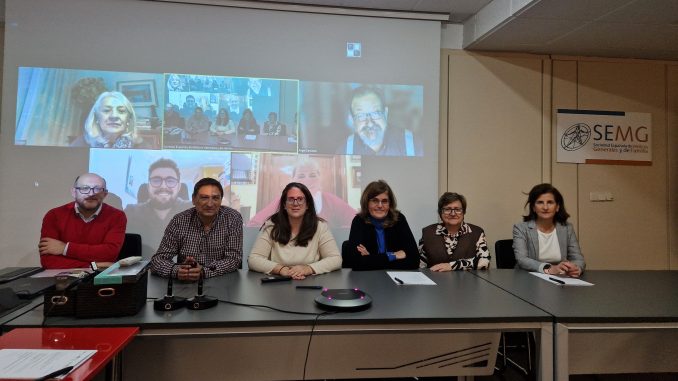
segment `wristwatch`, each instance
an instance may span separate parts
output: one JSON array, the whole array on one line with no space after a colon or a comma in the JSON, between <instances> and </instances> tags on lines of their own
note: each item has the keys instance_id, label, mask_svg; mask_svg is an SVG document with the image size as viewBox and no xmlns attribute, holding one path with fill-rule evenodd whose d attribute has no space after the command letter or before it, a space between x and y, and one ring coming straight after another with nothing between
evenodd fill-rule
<instances>
[{"instance_id":1,"label":"wristwatch","mask_svg":"<svg viewBox=\"0 0 678 381\"><path fill-rule=\"evenodd\" d=\"M545 273L547 273L547 270L551 268L553 266L550 264L546 264L545 266L544 264L543 271Z\"/></svg>"}]
</instances>

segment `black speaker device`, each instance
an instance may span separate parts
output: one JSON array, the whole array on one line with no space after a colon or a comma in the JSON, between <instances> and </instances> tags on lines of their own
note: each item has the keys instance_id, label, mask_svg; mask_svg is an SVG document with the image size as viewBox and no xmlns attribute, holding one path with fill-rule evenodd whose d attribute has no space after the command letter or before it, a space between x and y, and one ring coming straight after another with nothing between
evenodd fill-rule
<instances>
[{"instance_id":1,"label":"black speaker device","mask_svg":"<svg viewBox=\"0 0 678 381\"><path fill-rule=\"evenodd\" d=\"M351 289L325 289L315 299L316 304L321 308L334 311L357 311L369 308L372 302L372 298L365 292L357 288Z\"/></svg>"}]
</instances>

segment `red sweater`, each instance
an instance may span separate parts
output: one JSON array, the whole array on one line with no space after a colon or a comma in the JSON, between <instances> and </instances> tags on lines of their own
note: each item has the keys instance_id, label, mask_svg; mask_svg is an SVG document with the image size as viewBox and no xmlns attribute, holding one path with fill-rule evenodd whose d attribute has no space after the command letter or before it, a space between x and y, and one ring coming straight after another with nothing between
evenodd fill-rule
<instances>
[{"instance_id":1,"label":"red sweater","mask_svg":"<svg viewBox=\"0 0 678 381\"><path fill-rule=\"evenodd\" d=\"M46 237L56 239L68 244L67 255L41 255L40 258L42 267L48 269L73 268L88 268L91 261L104 262L116 262L124 240L127 219L123 212L104 203L98 216L87 224L75 212L74 201L64 205L51 210L44 216L41 232L41 238Z\"/></svg>"}]
</instances>

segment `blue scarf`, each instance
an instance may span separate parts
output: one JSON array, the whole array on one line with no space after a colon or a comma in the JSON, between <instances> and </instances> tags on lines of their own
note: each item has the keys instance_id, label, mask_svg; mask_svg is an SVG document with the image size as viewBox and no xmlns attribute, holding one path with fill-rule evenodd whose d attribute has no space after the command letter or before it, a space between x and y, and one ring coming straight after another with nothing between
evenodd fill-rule
<instances>
[{"instance_id":1,"label":"blue scarf","mask_svg":"<svg viewBox=\"0 0 678 381\"><path fill-rule=\"evenodd\" d=\"M387 254L386 247L385 238L385 234L383 224L384 220L378 220L370 216L370 221L375 227L377 238L378 250L379 254Z\"/></svg>"}]
</instances>

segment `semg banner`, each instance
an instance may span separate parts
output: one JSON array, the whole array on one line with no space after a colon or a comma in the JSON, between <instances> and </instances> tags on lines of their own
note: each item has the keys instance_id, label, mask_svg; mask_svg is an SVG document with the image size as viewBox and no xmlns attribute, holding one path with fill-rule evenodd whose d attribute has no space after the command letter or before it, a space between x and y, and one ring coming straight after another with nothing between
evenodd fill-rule
<instances>
[{"instance_id":1,"label":"semg banner","mask_svg":"<svg viewBox=\"0 0 678 381\"><path fill-rule=\"evenodd\" d=\"M647 165L652 165L652 144L651 113L586 110L557 109L557 131L556 135L557 157L557 162L596 164Z\"/></svg>"}]
</instances>

